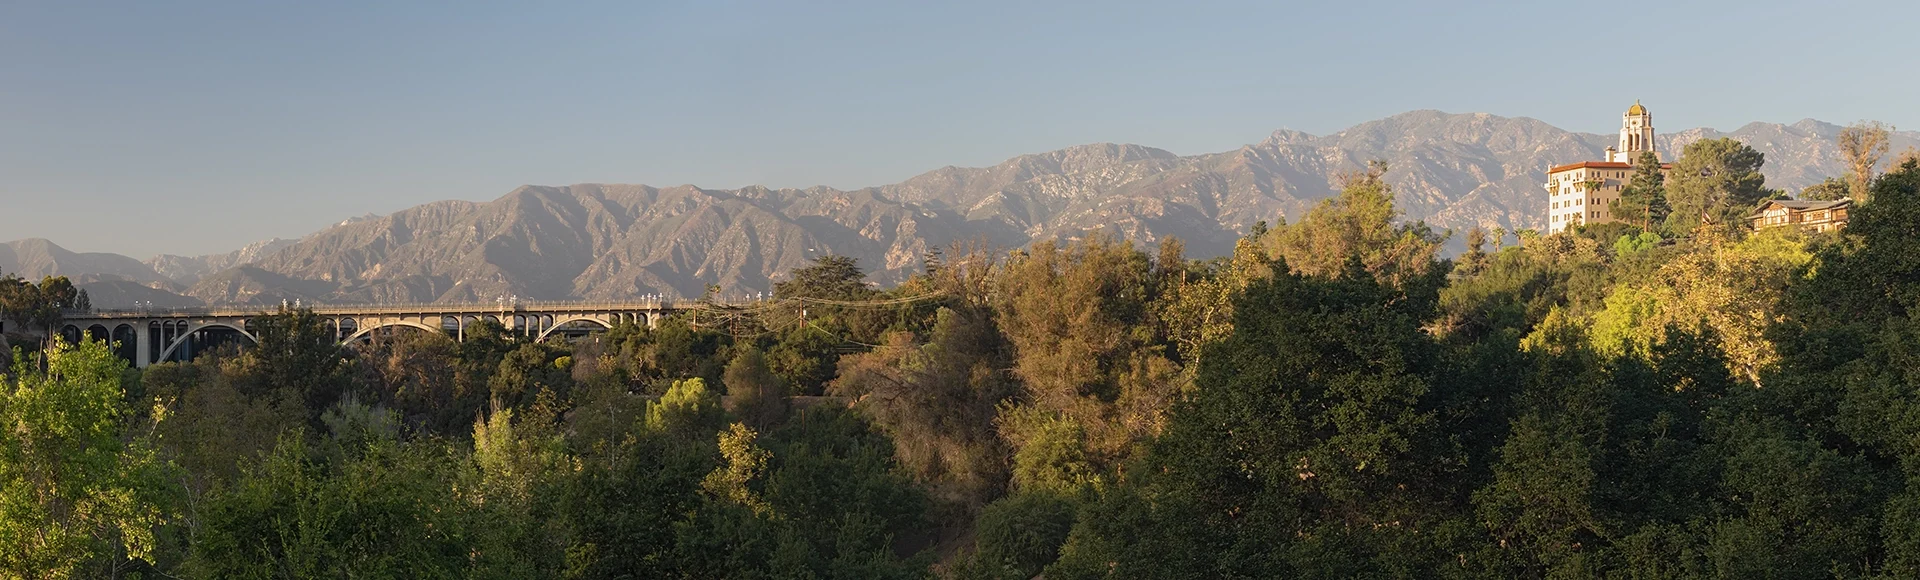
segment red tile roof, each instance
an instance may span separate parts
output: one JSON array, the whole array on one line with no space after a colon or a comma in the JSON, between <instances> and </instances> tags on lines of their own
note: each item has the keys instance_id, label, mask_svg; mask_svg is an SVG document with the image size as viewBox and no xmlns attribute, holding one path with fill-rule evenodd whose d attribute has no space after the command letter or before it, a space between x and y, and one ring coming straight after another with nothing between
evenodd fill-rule
<instances>
[{"instance_id":1,"label":"red tile roof","mask_svg":"<svg viewBox=\"0 0 1920 580\"><path fill-rule=\"evenodd\" d=\"M1594 161L1585 161L1565 165L1555 166L1549 169L1549 174L1559 173L1568 170L1585 168L1596 169L1633 169L1633 164L1622 162ZM1672 164L1666 163L1661 164L1662 169L1670 169Z\"/></svg>"}]
</instances>

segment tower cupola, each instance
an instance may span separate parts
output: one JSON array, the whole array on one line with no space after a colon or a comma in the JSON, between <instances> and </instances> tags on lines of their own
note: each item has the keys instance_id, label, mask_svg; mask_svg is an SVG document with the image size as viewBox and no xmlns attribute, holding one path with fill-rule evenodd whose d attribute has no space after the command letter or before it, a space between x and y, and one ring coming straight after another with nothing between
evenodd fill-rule
<instances>
[{"instance_id":1,"label":"tower cupola","mask_svg":"<svg viewBox=\"0 0 1920 580\"><path fill-rule=\"evenodd\" d=\"M1623 123L1617 148L1608 155L1608 161L1616 162L1633 163L1642 152L1654 152L1657 158L1658 153L1654 145L1654 132L1650 112L1637 100L1623 116Z\"/></svg>"}]
</instances>

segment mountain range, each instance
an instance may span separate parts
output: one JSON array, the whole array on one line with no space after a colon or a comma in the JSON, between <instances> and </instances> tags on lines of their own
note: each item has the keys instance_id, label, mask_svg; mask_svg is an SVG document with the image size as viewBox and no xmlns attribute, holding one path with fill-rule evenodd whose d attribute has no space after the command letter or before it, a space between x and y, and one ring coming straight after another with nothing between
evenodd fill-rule
<instances>
[{"instance_id":1,"label":"mountain range","mask_svg":"<svg viewBox=\"0 0 1920 580\"><path fill-rule=\"evenodd\" d=\"M20 240L0 245L0 270L28 277L62 274L76 279L100 307L125 307L145 300L161 306L225 303L272 304L288 298L324 303L482 301L509 294L526 299L617 299L641 295L700 296L711 283L733 293L767 290L781 274L827 253L856 257L878 284L897 282L921 268L927 253L954 243L979 241L1007 249L1102 228L1147 244L1178 236L1194 258L1221 255L1255 221L1293 219L1333 193L1342 174L1384 158L1404 217L1459 231L1470 227L1543 228L1545 170L1552 165L1599 158L1615 136L1565 131L1535 119L1426 111L1404 113L1323 136L1285 130L1232 151L1185 156L1146 146L1103 143L1019 156L990 167L943 167L894 184L853 190L669 187L610 184L524 186L489 202L440 201L385 215L357 217L295 240L269 239L226 254L192 257L163 255L142 261L114 254L69 252L46 240ZM1842 127L1810 119L1791 124L1753 123L1727 133L1701 127L1658 136L1657 149L1670 160L1687 142L1733 136L1765 154L1768 185L1791 192L1845 172L1833 140ZM1897 132L1891 150L1920 146L1920 133Z\"/></svg>"}]
</instances>

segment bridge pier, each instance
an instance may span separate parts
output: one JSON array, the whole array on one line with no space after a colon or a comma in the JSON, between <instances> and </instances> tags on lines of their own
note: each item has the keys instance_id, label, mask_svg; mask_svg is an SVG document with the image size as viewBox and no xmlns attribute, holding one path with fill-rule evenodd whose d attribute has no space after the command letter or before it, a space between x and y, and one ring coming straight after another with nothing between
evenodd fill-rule
<instances>
[{"instance_id":1,"label":"bridge pier","mask_svg":"<svg viewBox=\"0 0 1920 580\"><path fill-rule=\"evenodd\" d=\"M134 334L136 346L134 350L135 357L133 362L135 367L140 368L147 366L156 354L147 325L143 324L134 324Z\"/></svg>"}]
</instances>

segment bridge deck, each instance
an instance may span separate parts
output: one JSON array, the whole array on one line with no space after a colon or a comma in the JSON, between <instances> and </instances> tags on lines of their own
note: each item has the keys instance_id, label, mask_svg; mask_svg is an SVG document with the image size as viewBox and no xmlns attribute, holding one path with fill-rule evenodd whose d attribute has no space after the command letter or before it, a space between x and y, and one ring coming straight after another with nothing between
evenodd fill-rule
<instances>
[{"instance_id":1,"label":"bridge deck","mask_svg":"<svg viewBox=\"0 0 1920 580\"><path fill-rule=\"evenodd\" d=\"M489 303L449 303L318 305L307 308L322 316L394 316L439 314L444 315L477 315L511 313L567 314L604 312L669 311L691 309L707 303L694 300L650 300L644 301L574 302L521 302L513 304ZM171 318L226 318L259 316L277 311L277 306L249 307L118 309L100 309L68 312L64 317L68 321L93 320ZM710 303L722 307L746 306L756 302L729 301Z\"/></svg>"}]
</instances>

